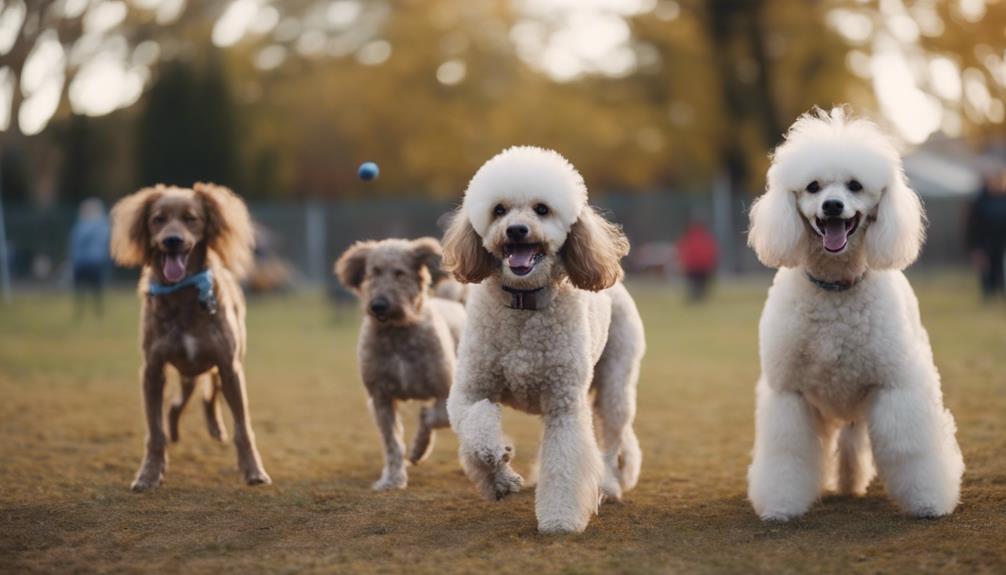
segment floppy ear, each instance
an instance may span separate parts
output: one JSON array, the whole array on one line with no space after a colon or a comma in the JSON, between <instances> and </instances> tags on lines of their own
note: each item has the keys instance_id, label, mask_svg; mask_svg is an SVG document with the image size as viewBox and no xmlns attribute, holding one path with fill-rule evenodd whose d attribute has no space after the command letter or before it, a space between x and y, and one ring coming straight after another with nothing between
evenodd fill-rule
<instances>
[{"instance_id":1,"label":"floppy ear","mask_svg":"<svg viewBox=\"0 0 1006 575\"><path fill-rule=\"evenodd\" d=\"M346 287L354 291L358 290L364 279L366 260L376 244L372 241L358 241L344 252L335 263L334 272L341 283Z\"/></svg>"},{"instance_id":2,"label":"floppy ear","mask_svg":"<svg viewBox=\"0 0 1006 575\"><path fill-rule=\"evenodd\" d=\"M769 187L765 194L756 199L750 210L750 226L748 234L748 245L753 248L759 260L768 267L794 267L799 265L799 248L803 232L803 223L797 210L795 194L785 189Z\"/></svg>"},{"instance_id":3,"label":"floppy ear","mask_svg":"<svg viewBox=\"0 0 1006 575\"><path fill-rule=\"evenodd\" d=\"M127 267L140 266L148 260L150 249L150 235L147 223L149 215L150 206L159 198L162 187L142 189L118 201L111 211L111 226L110 249L111 256L119 265Z\"/></svg>"},{"instance_id":4,"label":"floppy ear","mask_svg":"<svg viewBox=\"0 0 1006 575\"><path fill-rule=\"evenodd\" d=\"M925 237L925 227L926 219L921 202L917 194L908 186L904 176L899 170L893 183L883 192L877 208L875 217L867 229L865 242L868 266L873 269L904 269L916 260Z\"/></svg>"},{"instance_id":5,"label":"floppy ear","mask_svg":"<svg viewBox=\"0 0 1006 575\"><path fill-rule=\"evenodd\" d=\"M628 240L619 226L607 221L590 206L585 206L581 211L578 219L571 227L561 251L566 273L572 284L578 288L596 292L610 287L623 278L624 273L620 265L620 259L628 254L630 248Z\"/></svg>"},{"instance_id":6,"label":"floppy ear","mask_svg":"<svg viewBox=\"0 0 1006 575\"><path fill-rule=\"evenodd\" d=\"M442 267L445 272L452 273L459 282L466 283L479 283L491 274L499 265L494 256L484 248L481 237L477 233L464 213L463 208L457 208L451 219L451 223L444 236Z\"/></svg>"},{"instance_id":7,"label":"floppy ear","mask_svg":"<svg viewBox=\"0 0 1006 575\"><path fill-rule=\"evenodd\" d=\"M435 284L448 276L441 268L442 258L442 249L439 241L432 237L425 237L416 239L411 242L412 250L417 267L426 267L429 272L433 284Z\"/></svg>"},{"instance_id":8,"label":"floppy ear","mask_svg":"<svg viewBox=\"0 0 1006 575\"><path fill-rule=\"evenodd\" d=\"M228 188L208 183L196 183L193 188L203 203L207 220L206 231L206 241L209 248L219 256L224 266L238 277L243 277L250 269L253 257L254 233L250 215L244 201L236 194Z\"/></svg>"}]
</instances>

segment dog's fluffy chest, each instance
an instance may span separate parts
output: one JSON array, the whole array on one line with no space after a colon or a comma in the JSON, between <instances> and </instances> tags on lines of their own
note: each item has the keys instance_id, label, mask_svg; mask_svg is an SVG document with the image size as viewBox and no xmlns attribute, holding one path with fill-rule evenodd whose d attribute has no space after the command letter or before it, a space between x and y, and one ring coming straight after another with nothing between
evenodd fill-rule
<instances>
[{"instance_id":1,"label":"dog's fluffy chest","mask_svg":"<svg viewBox=\"0 0 1006 575\"><path fill-rule=\"evenodd\" d=\"M591 304L589 299L571 296L559 297L549 308L535 311L497 308L493 321L482 326L487 332L480 342L482 352L498 373L498 394L501 401L515 408L532 413L540 413L551 399L586 393L590 372L598 354L592 348L592 341L596 339L603 348L603 339L588 322L583 306ZM606 324L595 329L606 330Z\"/></svg>"},{"instance_id":2,"label":"dog's fluffy chest","mask_svg":"<svg viewBox=\"0 0 1006 575\"><path fill-rule=\"evenodd\" d=\"M872 312L867 298L855 293L847 294L824 293L800 305L795 317L800 318L793 333L793 353L786 367L792 376L785 378L812 403L821 410L840 417L852 417L872 388L881 381L877 366L882 364L880 332L875 324L876 318Z\"/></svg>"},{"instance_id":3,"label":"dog's fluffy chest","mask_svg":"<svg viewBox=\"0 0 1006 575\"><path fill-rule=\"evenodd\" d=\"M380 393L404 399L422 399L446 395L450 380L449 369L453 367L452 362L444 360L450 346L450 338L446 326L428 320L415 325L398 328L378 328L364 326L359 345L361 373L365 385L371 393Z\"/></svg>"}]
</instances>

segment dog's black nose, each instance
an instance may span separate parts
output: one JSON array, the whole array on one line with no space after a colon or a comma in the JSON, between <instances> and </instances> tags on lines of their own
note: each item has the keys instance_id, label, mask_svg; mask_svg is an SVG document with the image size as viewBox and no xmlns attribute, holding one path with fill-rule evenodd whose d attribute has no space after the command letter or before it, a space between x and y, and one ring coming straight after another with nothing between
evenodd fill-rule
<instances>
[{"instance_id":1,"label":"dog's black nose","mask_svg":"<svg viewBox=\"0 0 1006 575\"><path fill-rule=\"evenodd\" d=\"M512 240L520 240L525 239L528 234L529 230L527 226L520 224L515 225L507 226L506 233L507 237Z\"/></svg>"},{"instance_id":2,"label":"dog's black nose","mask_svg":"<svg viewBox=\"0 0 1006 575\"><path fill-rule=\"evenodd\" d=\"M827 200L821 205L825 216L834 217L841 216L844 210L844 205L842 201L838 200Z\"/></svg>"},{"instance_id":3,"label":"dog's black nose","mask_svg":"<svg viewBox=\"0 0 1006 575\"><path fill-rule=\"evenodd\" d=\"M175 250L181 248L183 244L183 239L179 236L170 236L162 239L162 244L165 249L171 250Z\"/></svg>"},{"instance_id":4,"label":"dog's black nose","mask_svg":"<svg viewBox=\"0 0 1006 575\"><path fill-rule=\"evenodd\" d=\"M369 307L372 313L376 315L382 315L386 313L390 307L390 303L385 297L379 296L372 299L370 303Z\"/></svg>"}]
</instances>

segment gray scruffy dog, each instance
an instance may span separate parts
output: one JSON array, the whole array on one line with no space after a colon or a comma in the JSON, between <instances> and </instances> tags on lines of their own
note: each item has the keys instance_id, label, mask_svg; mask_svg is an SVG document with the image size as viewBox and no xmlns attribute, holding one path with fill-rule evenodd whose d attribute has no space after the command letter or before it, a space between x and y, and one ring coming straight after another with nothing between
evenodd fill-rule
<instances>
[{"instance_id":1,"label":"gray scruffy dog","mask_svg":"<svg viewBox=\"0 0 1006 575\"><path fill-rule=\"evenodd\" d=\"M372 487L376 490L399 489L407 486L402 425L396 411L398 400L433 400L432 405L422 407L418 429L407 460L418 465L432 450L435 429L449 426L446 405L456 361L456 350L465 318L463 304L431 295L432 277L440 277L441 246L435 238L421 238L416 240L391 239L355 243L336 261L335 272L340 282L358 295L365 312L358 342L358 358L362 379L369 395L369 402L383 440L385 461L381 477Z\"/></svg>"}]
</instances>

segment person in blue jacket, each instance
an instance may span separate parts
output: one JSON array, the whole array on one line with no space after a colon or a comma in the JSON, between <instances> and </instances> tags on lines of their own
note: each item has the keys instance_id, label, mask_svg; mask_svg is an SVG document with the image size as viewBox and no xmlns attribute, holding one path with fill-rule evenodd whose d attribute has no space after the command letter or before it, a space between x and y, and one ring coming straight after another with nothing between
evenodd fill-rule
<instances>
[{"instance_id":1,"label":"person in blue jacket","mask_svg":"<svg viewBox=\"0 0 1006 575\"><path fill-rule=\"evenodd\" d=\"M79 208L78 219L71 230L69 252L72 269L76 316L80 318L85 310L86 300L89 295L93 298L95 311L99 317L103 312L103 294L108 270L110 266L109 245L109 224L102 201L96 198L91 198L82 202Z\"/></svg>"}]
</instances>

